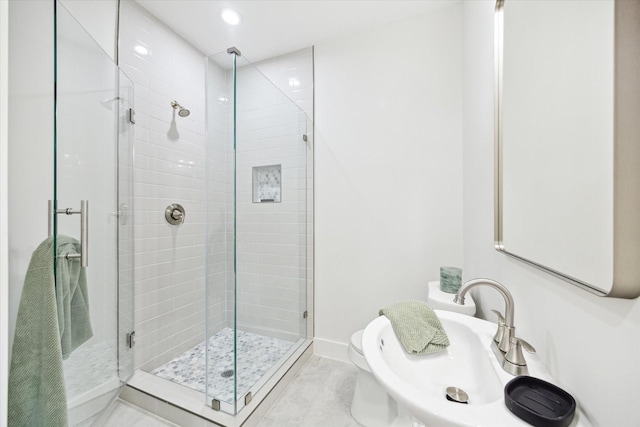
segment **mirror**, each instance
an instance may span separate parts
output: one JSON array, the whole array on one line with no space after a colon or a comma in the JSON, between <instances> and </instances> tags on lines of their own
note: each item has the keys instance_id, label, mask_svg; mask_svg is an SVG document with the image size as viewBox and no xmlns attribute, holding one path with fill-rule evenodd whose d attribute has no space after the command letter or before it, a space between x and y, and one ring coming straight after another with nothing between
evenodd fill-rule
<instances>
[{"instance_id":1,"label":"mirror","mask_svg":"<svg viewBox=\"0 0 640 427\"><path fill-rule=\"evenodd\" d=\"M640 9L640 1L514 0L499 0L496 5L496 156L495 246L499 251L540 268L599 295L629 298L640 296L640 127Z\"/></svg>"}]
</instances>

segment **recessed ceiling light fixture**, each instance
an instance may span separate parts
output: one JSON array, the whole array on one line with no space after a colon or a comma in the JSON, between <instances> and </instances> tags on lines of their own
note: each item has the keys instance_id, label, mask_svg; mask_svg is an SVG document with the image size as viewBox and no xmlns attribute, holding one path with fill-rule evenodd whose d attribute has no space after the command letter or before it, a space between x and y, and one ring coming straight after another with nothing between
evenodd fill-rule
<instances>
[{"instance_id":1,"label":"recessed ceiling light fixture","mask_svg":"<svg viewBox=\"0 0 640 427\"><path fill-rule=\"evenodd\" d=\"M219 14L223 21L230 25L237 25L241 22L241 17L239 13L232 9L228 8L225 8L220 10Z\"/></svg>"},{"instance_id":2,"label":"recessed ceiling light fixture","mask_svg":"<svg viewBox=\"0 0 640 427\"><path fill-rule=\"evenodd\" d=\"M149 51L145 46L140 45L136 45L134 48L134 51L142 55L146 55L150 52Z\"/></svg>"},{"instance_id":3,"label":"recessed ceiling light fixture","mask_svg":"<svg viewBox=\"0 0 640 427\"><path fill-rule=\"evenodd\" d=\"M301 83L299 79L295 78L290 78L288 81L289 86L293 88L300 86Z\"/></svg>"}]
</instances>

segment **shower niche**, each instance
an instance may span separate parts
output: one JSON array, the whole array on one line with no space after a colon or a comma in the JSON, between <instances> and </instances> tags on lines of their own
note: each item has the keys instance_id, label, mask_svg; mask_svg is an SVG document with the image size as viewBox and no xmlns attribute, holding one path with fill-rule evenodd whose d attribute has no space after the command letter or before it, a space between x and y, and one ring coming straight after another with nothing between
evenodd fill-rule
<instances>
[{"instance_id":1,"label":"shower niche","mask_svg":"<svg viewBox=\"0 0 640 427\"><path fill-rule=\"evenodd\" d=\"M253 203L261 203L270 202L281 203L281 165L277 165L258 166L252 167L252 179L253 183L252 194L252 199Z\"/></svg>"}]
</instances>

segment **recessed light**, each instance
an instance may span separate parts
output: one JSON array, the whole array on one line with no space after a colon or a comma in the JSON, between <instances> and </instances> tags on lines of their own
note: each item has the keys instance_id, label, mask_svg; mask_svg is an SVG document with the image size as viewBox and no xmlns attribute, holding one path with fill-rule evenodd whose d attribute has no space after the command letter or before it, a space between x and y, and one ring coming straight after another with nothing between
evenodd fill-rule
<instances>
[{"instance_id":1,"label":"recessed light","mask_svg":"<svg viewBox=\"0 0 640 427\"><path fill-rule=\"evenodd\" d=\"M239 13L232 9L226 8L220 10L220 16L223 20L225 22L230 25L237 25L241 22L241 17Z\"/></svg>"},{"instance_id":2,"label":"recessed light","mask_svg":"<svg viewBox=\"0 0 640 427\"><path fill-rule=\"evenodd\" d=\"M295 78L290 78L288 81L289 86L293 88L300 86L301 83L299 79Z\"/></svg>"},{"instance_id":3,"label":"recessed light","mask_svg":"<svg viewBox=\"0 0 640 427\"><path fill-rule=\"evenodd\" d=\"M134 47L134 51L142 55L147 55L149 52L147 48L141 45L137 45Z\"/></svg>"}]
</instances>

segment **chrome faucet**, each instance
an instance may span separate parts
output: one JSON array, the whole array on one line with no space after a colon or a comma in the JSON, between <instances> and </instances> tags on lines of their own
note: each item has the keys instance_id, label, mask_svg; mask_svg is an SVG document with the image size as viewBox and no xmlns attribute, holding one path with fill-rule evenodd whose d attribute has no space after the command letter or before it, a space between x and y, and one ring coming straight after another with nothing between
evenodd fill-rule
<instances>
[{"instance_id":1,"label":"chrome faucet","mask_svg":"<svg viewBox=\"0 0 640 427\"><path fill-rule=\"evenodd\" d=\"M501 363L503 369L513 375L527 375L528 371L525 359L522 353L522 346L529 352L534 353L535 349L525 341L515 336L514 315L514 302L511 294L506 287L495 281L488 279L474 279L464 283L455 296L453 302L464 306L465 295L472 288L483 284L496 290L501 294L505 301L505 313L504 318L500 312L493 310L498 317L498 327L495 335L493 339L492 348L496 356Z\"/></svg>"}]
</instances>

